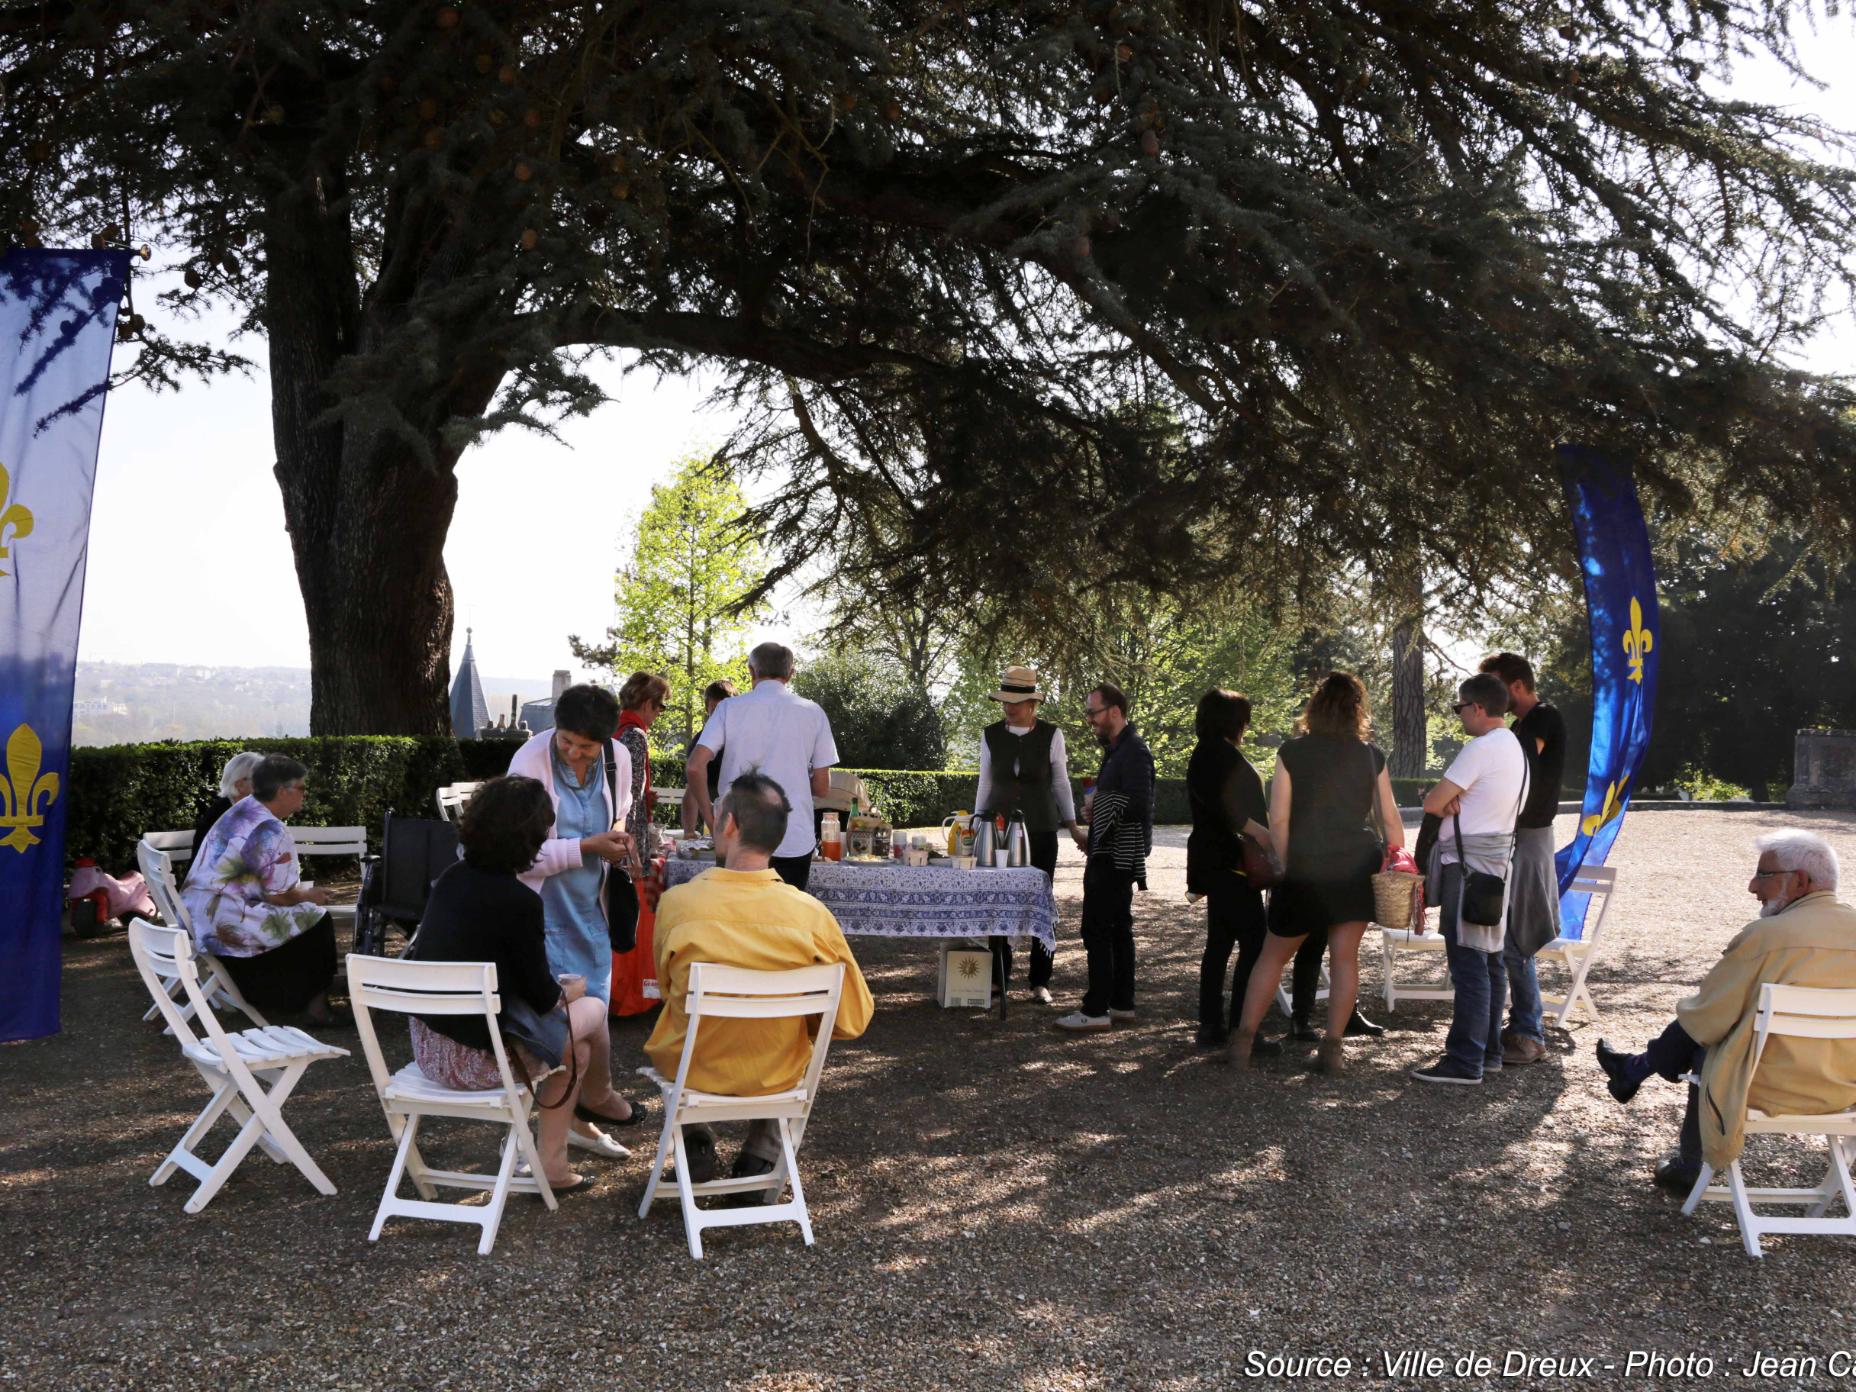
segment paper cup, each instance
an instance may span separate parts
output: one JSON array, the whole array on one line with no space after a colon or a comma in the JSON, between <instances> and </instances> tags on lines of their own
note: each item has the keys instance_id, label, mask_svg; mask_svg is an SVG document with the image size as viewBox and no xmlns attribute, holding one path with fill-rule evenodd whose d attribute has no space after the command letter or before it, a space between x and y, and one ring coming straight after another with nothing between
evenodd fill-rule
<instances>
[{"instance_id":1,"label":"paper cup","mask_svg":"<svg viewBox=\"0 0 1856 1392\"><path fill-rule=\"evenodd\" d=\"M973 871L976 866L976 857L969 854L963 854L952 857L955 868L965 871Z\"/></svg>"},{"instance_id":2,"label":"paper cup","mask_svg":"<svg viewBox=\"0 0 1856 1392\"><path fill-rule=\"evenodd\" d=\"M993 864L995 868L1009 868L1010 849L1000 849L993 852Z\"/></svg>"}]
</instances>

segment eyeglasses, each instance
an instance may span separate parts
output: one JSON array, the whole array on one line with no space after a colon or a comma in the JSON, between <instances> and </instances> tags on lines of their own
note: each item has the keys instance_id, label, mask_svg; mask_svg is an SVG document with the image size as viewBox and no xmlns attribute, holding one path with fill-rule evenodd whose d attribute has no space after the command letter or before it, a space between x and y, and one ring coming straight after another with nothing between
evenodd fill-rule
<instances>
[{"instance_id":1,"label":"eyeglasses","mask_svg":"<svg viewBox=\"0 0 1856 1392\"><path fill-rule=\"evenodd\" d=\"M1451 708L1454 714L1460 715L1466 709L1474 707L1477 703L1473 702L1460 702L1452 705Z\"/></svg>"},{"instance_id":2,"label":"eyeglasses","mask_svg":"<svg viewBox=\"0 0 1856 1392\"><path fill-rule=\"evenodd\" d=\"M1755 871L1752 878L1756 879L1777 877L1792 874L1797 872L1790 870Z\"/></svg>"},{"instance_id":3,"label":"eyeglasses","mask_svg":"<svg viewBox=\"0 0 1856 1392\"><path fill-rule=\"evenodd\" d=\"M1091 707L1085 706L1083 713L1087 719L1093 719L1106 714L1108 707Z\"/></svg>"}]
</instances>

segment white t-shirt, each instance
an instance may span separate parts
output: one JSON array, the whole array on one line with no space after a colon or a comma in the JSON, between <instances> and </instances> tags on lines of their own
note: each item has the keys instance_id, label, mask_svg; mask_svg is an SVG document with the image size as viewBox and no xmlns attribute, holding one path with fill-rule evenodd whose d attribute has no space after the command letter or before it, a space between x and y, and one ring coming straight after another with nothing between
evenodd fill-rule
<instances>
[{"instance_id":1,"label":"white t-shirt","mask_svg":"<svg viewBox=\"0 0 1856 1392\"><path fill-rule=\"evenodd\" d=\"M741 774L753 769L780 783L792 808L785 836L775 854L782 857L810 855L816 846L810 771L835 766L839 756L825 711L815 703L792 692L784 681L762 680L749 691L720 702L698 736L698 745L722 755L718 789L724 795Z\"/></svg>"},{"instance_id":2,"label":"white t-shirt","mask_svg":"<svg viewBox=\"0 0 1856 1392\"><path fill-rule=\"evenodd\" d=\"M1482 833L1512 834L1519 805L1523 801L1528 775L1528 763L1516 736L1504 726L1468 741L1443 776L1463 791L1460 814L1461 831L1466 836ZM1452 823L1447 817L1440 831L1439 843L1448 853L1446 859L1455 860Z\"/></svg>"}]
</instances>

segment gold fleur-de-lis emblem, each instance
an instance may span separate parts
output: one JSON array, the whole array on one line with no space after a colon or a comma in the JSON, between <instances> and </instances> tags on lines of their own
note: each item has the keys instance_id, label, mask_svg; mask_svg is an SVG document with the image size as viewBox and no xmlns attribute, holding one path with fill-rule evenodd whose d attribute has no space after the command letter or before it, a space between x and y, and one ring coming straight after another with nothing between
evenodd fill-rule
<instances>
[{"instance_id":1,"label":"gold fleur-de-lis emblem","mask_svg":"<svg viewBox=\"0 0 1856 1392\"><path fill-rule=\"evenodd\" d=\"M0 781L0 829L6 832L0 843L22 853L41 841L30 829L44 825L46 809L58 798L60 783L56 773L40 773L43 756L42 742L29 725L21 724L11 733L6 746L7 773Z\"/></svg>"},{"instance_id":2,"label":"gold fleur-de-lis emblem","mask_svg":"<svg viewBox=\"0 0 1856 1392\"><path fill-rule=\"evenodd\" d=\"M0 563L5 562L9 554L9 542L31 534L34 524L34 516L30 510L17 501L10 502L11 478L4 464L0 462ZM9 574L4 564L0 564L0 577Z\"/></svg>"},{"instance_id":3,"label":"gold fleur-de-lis emblem","mask_svg":"<svg viewBox=\"0 0 1856 1392\"><path fill-rule=\"evenodd\" d=\"M1608 784L1605 797L1599 813L1585 817L1581 825L1582 832L1588 836L1594 834L1597 829L1621 813L1623 809L1622 799L1626 780Z\"/></svg>"},{"instance_id":4,"label":"gold fleur-de-lis emblem","mask_svg":"<svg viewBox=\"0 0 1856 1392\"><path fill-rule=\"evenodd\" d=\"M1652 651L1654 644L1653 634L1643 627L1641 606L1637 598L1633 597L1630 602L1630 613L1631 627L1622 640L1622 645L1627 657L1630 679L1640 684L1643 680L1645 656Z\"/></svg>"}]
</instances>

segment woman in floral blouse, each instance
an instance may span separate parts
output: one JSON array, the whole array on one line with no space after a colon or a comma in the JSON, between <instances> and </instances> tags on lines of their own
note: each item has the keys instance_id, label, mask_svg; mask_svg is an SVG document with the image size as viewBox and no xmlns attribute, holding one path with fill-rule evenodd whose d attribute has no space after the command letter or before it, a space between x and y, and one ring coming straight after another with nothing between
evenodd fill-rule
<instances>
[{"instance_id":1,"label":"woman in floral blouse","mask_svg":"<svg viewBox=\"0 0 1856 1392\"><path fill-rule=\"evenodd\" d=\"M297 850L284 822L303 806L306 766L286 756L269 755L251 770L251 794L231 806L216 822L196 852L182 892L199 949L215 955L252 1005L282 1012L304 1012L312 1022L329 1023L335 1019L326 995L337 965L333 925L325 910L327 891L301 887Z\"/></svg>"}]
</instances>

